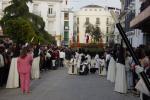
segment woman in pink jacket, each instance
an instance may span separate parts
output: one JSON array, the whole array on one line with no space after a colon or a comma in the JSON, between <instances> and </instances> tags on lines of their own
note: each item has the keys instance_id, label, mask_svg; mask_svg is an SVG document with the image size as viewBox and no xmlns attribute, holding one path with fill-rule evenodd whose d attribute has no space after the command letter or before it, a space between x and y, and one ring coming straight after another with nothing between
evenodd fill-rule
<instances>
[{"instance_id":1,"label":"woman in pink jacket","mask_svg":"<svg viewBox=\"0 0 150 100\"><path fill-rule=\"evenodd\" d=\"M17 66L20 78L21 90L23 93L29 93L30 91L30 79L31 67L33 58L32 54L28 53L28 51L26 47L22 49L20 56L17 61Z\"/></svg>"}]
</instances>

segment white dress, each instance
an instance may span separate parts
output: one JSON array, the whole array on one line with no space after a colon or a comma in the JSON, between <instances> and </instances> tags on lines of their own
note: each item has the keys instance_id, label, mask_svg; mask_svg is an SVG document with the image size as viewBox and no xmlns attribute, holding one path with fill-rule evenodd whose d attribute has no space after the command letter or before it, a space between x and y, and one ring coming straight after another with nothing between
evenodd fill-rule
<instances>
[{"instance_id":1,"label":"white dress","mask_svg":"<svg viewBox=\"0 0 150 100\"><path fill-rule=\"evenodd\" d=\"M100 66L99 71L99 75L104 76L106 75L106 71L105 60L104 59L100 59Z\"/></svg>"},{"instance_id":2,"label":"white dress","mask_svg":"<svg viewBox=\"0 0 150 100\"><path fill-rule=\"evenodd\" d=\"M75 60L76 59L72 58L69 63L68 72L68 74L74 75L72 74L77 74L77 68L78 67L74 66Z\"/></svg>"},{"instance_id":3,"label":"white dress","mask_svg":"<svg viewBox=\"0 0 150 100\"><path fill-rule=\"evenodd\" d=\"M108 67L107 80L112 81L110 82L115 82L116 76L116 63L113 57L111 57Z\"/></svg>"},{"instance_id":4,"label":"white dress","mask_svg":"<svg viewBox=\"0 0 150 100\"><path fill-rule=\"evenodd\" d=\"M9 71L8 80L7 81L6 88L15 88L19 87L19 78L17 66L17 59L19 58L12 58L10 67Z\"/></svg>"},{"instance_id":5,"label":"white dress","mask_svg":"<svg viewBox=\"0 0 150 100\"><path fill-rule=\"evenodd\" d=\"M114 91L121 93L127 93L127 87L126 78L125 69L125 65L118 63L116 65L117 70L116 73L115 88Z\"/></svg>"},{"instance_id":6,"label":"white dress","mask_svg":"<svg viewBox=\"0 0 150 100\"><path fill-rule=\"evenodd\" d=\"M36 79L40 78L40 70L39 65L40 61L40 57L35 57L33 60L31 71L31 77L32 79Z\"/></svg>"}]
</instances>

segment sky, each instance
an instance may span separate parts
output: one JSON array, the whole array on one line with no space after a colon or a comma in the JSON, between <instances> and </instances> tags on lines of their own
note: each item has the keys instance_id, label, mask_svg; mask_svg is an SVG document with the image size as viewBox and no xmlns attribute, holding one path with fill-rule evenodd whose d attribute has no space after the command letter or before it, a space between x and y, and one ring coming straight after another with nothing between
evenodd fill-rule
<instances>
[{"instance_id":1,"label":"sky","mask_svg":"<svg viewBox=\"0 0 150 100\"><path fill-rule=\"evenodd\" d=\"M68 0L68 4L69 8L72 8L72 10L78 10L82 7L86 5L90 5L91 4L103 6L105 7L106 6L112 7L121 8L121 5L120 0Z\"/></svg>"}]
</instances>

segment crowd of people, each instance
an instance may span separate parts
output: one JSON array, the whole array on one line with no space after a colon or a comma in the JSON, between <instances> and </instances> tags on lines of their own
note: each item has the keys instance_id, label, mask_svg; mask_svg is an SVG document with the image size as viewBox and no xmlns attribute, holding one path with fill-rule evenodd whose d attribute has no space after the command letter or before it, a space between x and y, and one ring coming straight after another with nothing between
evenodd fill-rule
<instances>
[{"instance_id":1,"label":"crowd of people","mask_svg":"<svg viewBox=\"0 0 150 100\"><path fill-rule=\"evenodd\" d=\"M100 75L107 76L107 80L111 81L110 82L114 83L114 91L121 93L132 93L136 95L140 95L138 89L139 85L136 84L140 81L140 76L137 70L136 65L127 48L125 48L121 45L120 44L116 44L113 48L109 49L106 49L105 52L98 53L92 54L89 52L84 52L84 49L83 51L75 52L75 55L72 55L72 57L68 65L69 66L68 71L69 74L73 74L86 75L91 73L92 74L96 72ZM142 45L134 49L135 53L137 57L141 64L141 67L146 74L149 79L150 77L150 48L147 46Z\"/></svg>"},{"instance_id":2,"label":"crowd of people","mask_svg":"<svg viewBox=\"0 0 150 100\"><path fill-rule=\"evenodd\" d=\"M0 45L0 86L2 86L6 85L6 88L16 88L20 85L23 93L27 92L28 94L30 91L30 78L33 79L39 79L40 77L40 72L43 72L49 70L55 70L59 67L64 67L64 66L68 68L68 74L82 75L95 74L101 75L103 76L107 76L107 80L108 80L114 83L114 91L121 93L127 93L129 92L138 93L136 88L135 88L140 78L140 77L136 71L136 65L128 50L124 48L120 45L118 44L114 45L114 47L110 49L105 49L104 52L96 52L94 53L89 51L83 50L85 49L74 50L70 48L62 47L58 47L54 45L48 45L24 44L23 45L14 43L8 44L4 43ZM143 45L139 47L134 49L136 54L136 55L141 63L141 66L145 72L149 79L150 77L150 48Z\"/></svg>"}]
</instances>

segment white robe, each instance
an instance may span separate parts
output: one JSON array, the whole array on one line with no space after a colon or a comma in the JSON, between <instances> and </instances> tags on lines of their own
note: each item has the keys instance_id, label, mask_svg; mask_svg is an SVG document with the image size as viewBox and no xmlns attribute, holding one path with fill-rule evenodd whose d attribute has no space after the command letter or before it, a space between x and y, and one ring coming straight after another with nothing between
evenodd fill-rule
<instances>
[{"instance_id":1,"label":"white robe","mask_svg":"<svg viewBox=\"0 0 150 100\"><path fill-rule=\"evenodd\" d=\"M81 60L83 54L79 54L79 56L77 62L77 68L80 68Z\"/></svg>"},{"instance_id":2,"label":"white robe","mask_svg":"<svg viewBox=\"0 0 150 100\"><path fill-rule=\"evenodd\" d=\"M17 66L17 59L19 58L12 58L10 68L7 82L6 87L7 88L15 88L19 87L19 76Z\"/></svg>"},{"instance_id":3,"label":"white robe","mask_svg":"<svg viewBox=\"0 0 150 100\"><path fill-rule=\"evenodd\" d=\"M105 60L104 59L100 59L100 66L99 71L99 75L105 76L106 75L106 71ZM101 71L101 69L102 69L102 70Z\"/></svg>"},{"instance_id":4,"label":"white robe","mask_svg":"<svg viewBox=\"0 0 150 100\"><path fill-rule=\"evenodd\" d=\"M126 81L127 83L126 78L125 69L125 65L118 63L116 65L117 70L116 73L115 88L114 91L121 93L127 93L127 85Z\"/></svg>"},{"instance_id":5,"label":"white robe","mask_svg":"<svg viewBox=\"0 0 150 100\"><path fill-rule=\"evenodd\" d=\"M88 67L90 70L91 64L91 57L88 53L86 57L87 59Z\"/></svg>"},{"instance_id":6,"label":"white robe","mask_svg":"<svg viewBox=\"0 0 150 100\"><path fill-rule=\"evenodd\" d=\"M68 72L68 74L73 74L71 75L76 74L77 74L77 67L75 66L74 65L75 61L75 60L76 59L72 58L69 63ZM74 68L72 67L74 66Z\"/></svg>"},{"instance_id":7,"label":"white robe","mask_svg":"<svg viewBox=\"0 0 150 100\"><path fill-rule=\"evenodd\" d=\"M40 57L37 57L33 59L33 61L31 71L31 77L32 79L36 79L40 78L40 66L39 68L40 61Z\"/></svg>"},{"instance_id":8,"label":"white robe","mask_svg":"<svg viewBox=\"0 0 150 100\"><path fill-rule=\"evenodd\" d=\"M115 82L116 76L116 63L113 57L111 57L108 67L107 80L112 81L110 82Z\"/></svg>"}]
</instances>

